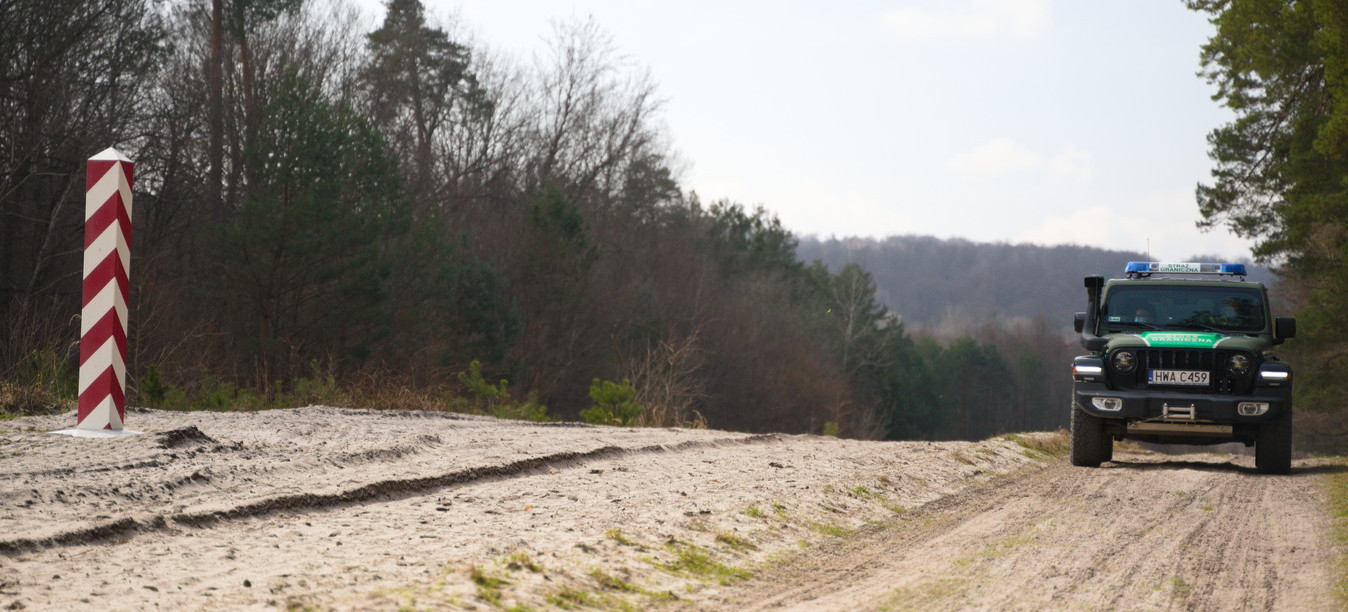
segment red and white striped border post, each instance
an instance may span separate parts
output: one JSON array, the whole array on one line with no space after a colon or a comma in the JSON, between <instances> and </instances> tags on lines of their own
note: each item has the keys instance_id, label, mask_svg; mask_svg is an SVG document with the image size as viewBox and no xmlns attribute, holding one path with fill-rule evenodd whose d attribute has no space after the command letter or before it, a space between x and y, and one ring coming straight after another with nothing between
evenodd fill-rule
<instances>
[{"instance_id":1,"label":"red and white striped border post","mask_svg":"<svg viewBox=\"0 0 1348 612\"><path fill-rule=\"evenodd\" d=\"M113 148L109 148L87 160L87 174L85 243L81 332L77 430L122 430L125 413L125 381L128 316L133 163Z\"/></svg>"}]
</instances>

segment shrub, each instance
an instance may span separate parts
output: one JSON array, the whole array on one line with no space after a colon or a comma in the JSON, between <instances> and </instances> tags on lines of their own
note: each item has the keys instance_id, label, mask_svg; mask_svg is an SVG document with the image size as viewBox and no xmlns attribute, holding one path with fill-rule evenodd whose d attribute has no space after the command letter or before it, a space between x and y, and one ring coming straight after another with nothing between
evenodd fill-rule
<instances>
[{"instance_id":1,"label":"shrub","mask_svg":"<svg viewBox=\"0 0 1348 612\"><path fill-rule=\"evenodd\" d=\"M589 395L596 405L580 412L580 417L587 423L592 424L625 426L634 424L642 415L643 407L634 400L636 392L627 379L619 383L594 379L590 387Z\"/></svg>"},{"instance_id":2,"label":"shrub","mask_svg":"<svg viewBox=\"0 0 1348 612\"><path fill-rule=\"evenodd\" d=\"M332 375L323 372L317 360L310 360L311 377L307 378L302 377L294 380L289 386L289 392L278 397L274 405L282 407L293 407L319 404L339 406L349 403L349 399L346 394L341 391Z\"/></svg>"},{"instance_id":3,"label":"shrub","mask_svg":"<svg viewBox=\"0 0 1348 612\"><path fill-rule=\"evenodd\" d=\"M523 403L514 402L509 390L509 382L503 379L494 384L486 380L481 371L481 362L473 360L466 371L458 373L457 378L465 394L451 397L448 401L448 409L454 412L473 414L487 414L498 418L527 420L538 422L549 420L546 406L539 403L536 393L530 392Z\"/></svg>"}]
</instances>

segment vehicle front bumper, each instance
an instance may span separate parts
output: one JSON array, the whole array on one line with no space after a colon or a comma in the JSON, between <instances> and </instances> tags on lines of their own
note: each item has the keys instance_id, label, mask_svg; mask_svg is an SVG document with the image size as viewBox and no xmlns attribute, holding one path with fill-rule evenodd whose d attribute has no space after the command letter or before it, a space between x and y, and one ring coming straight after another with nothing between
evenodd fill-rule
<instances>
[{"instance_id":1,"label":"vehicle front bumper","mask_svg":"<svg viewBox=\"0 0 1348 612\"><path fill-rule=\"evenodd\" d=\"M1173 416L1177 408L1184 413L1188 407L1193 407L1193 422L1232 424L1253 424L1275 420L1292 408L1290 388L1256 387L1252 393L1243 395L1186 393L1152 389L1144 390L1125 390L1111 389L1104 383L1076 381L1074 385L1073 404L1088 414L1101 418L1135 421L1165 419L1168 406ZM1261 402L1270 405L1266 413L1256 416L1241 415L1237 410L1240 403ZM1111 411L1098 409L1092 400L1097 397L1122 399L1122 408Z\"/></svg>"}]
</instances>

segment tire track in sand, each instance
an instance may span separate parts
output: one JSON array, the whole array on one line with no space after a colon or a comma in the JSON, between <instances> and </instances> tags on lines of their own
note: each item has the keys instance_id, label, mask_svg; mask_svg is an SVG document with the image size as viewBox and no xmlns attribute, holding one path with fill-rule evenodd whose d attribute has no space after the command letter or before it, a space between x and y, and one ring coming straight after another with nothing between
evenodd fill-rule
<instances>
[{"instance_id":1,"label":"tire track in sand","mask_svg":"<svg viewBox=\"0 0 1348 612\"><path fill-rule=\"evenodd\" d=\"M305 493L280 495L208 511L130 517L84 526L39 538L0 539L0 555L13 555L61 546L84 545L116 538L127 538L142 533L167 529L173 526L202 527L224 521L259 517L283 511L319 510L380 499L388 499L418 495L450 487L496 479L525 477L549 469L567 469L588 460L605 459L628 455L671 452L675 453L733 445L779 442L781 436L766 434L721 439L630 447L608 445L584 451L568 451L532 457L500 464L472 467L424 477L380 480L332 493Z\"/></svg>"},{"instance_id":2,"label":"tire track in sand","mask_svg":"<svg viewBox=\"0 0 1348 612\"><path fill-rule=\"evenodd\" d=\"M810 552L722 595L717 604L736 609L885 610L983 609L991 610L1094 609L1167 610L1288 610L1331 609L1336 605L1330 590L1334 554L1321 486L1321 474L1346 468L1322 462L1298 461L1291 476L1266 476L1255 473L1249 458L1206 455L1170 457L1149 453L1122 453L1099 469L1075 468L1064 464L947 498L906 516L897 524L879 527L851 541Z\"/></svg>"}]
</instances>

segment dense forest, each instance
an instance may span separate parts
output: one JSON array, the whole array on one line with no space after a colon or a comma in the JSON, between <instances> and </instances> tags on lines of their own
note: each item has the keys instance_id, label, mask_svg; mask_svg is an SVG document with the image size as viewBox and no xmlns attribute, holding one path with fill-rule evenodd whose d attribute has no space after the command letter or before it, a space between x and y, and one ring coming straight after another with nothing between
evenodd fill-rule
<instances>
[{"instance_id":1,"label":"dense forest","mask_svg":"<svg viewBox=\"0 0 1348 612\"><path fill-rule=\"evenodd\" d=\"M642 425L699 425L751 431L815 432L867 438L978 438L999 432L1063 425L1068 387L1060 369L1078 349L1063 332L1079 301L1002 303L1010 297L936 285L925 264L830 258L827 244L797 238L762 208L692 195L682 187L654 78L622 56L593 21L558 23L546 52L527 63L493 55L451 35L417 0L393 0L368 32L351 6L306 0L11 0L0 7L0 263L0 403L13 411L73 402L77 366L85 159L111 144L136 162L128 365L129 403L164 408L251 409L318 402L377 407L463 410L526 418L559 418ZM1079 283L1080 270L1056 276L1040 268L1043 283ZM983 284L1026 282L994 268ZM899 299L906 294L940 296L921 303Z\"/></svg>"}]
</instances>

